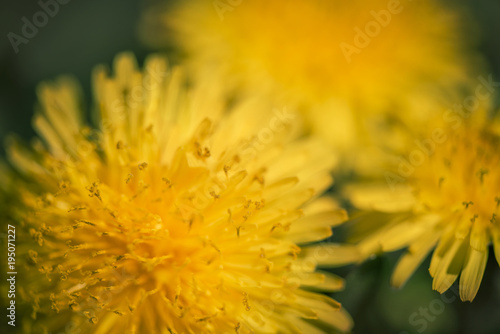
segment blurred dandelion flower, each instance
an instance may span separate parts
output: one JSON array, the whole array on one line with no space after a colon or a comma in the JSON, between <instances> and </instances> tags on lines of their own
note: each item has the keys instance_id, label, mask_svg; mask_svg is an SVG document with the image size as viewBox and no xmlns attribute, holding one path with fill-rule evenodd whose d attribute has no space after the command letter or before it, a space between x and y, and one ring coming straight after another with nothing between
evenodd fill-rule
<instances>
[{"instance_id":1,"label":"blurred dandelion flower","mask_svg":"<svg viewBox=\"0 0 500 334\"><path fill-rule=\"evenodd\" d=\"M426 117L425 110L432 110L439 96L449 94L466 81L473 63L466 39L459 33L465 20L461 12L430 0L406 2L380 0L364 1L268 1L262 0L218 1L190 0L179 2L163 12L155 8L144 15L143 34L145 40L152 44L166 46L169 42L179 47L186 53L194 68L227 78L237 87L247 88L252 92L271 92L272 96L282 95L285 99L298 103L306 115L311 129L325 138L338 149L349 150L355 145L365 144L384 135L388 114L409 122ZM379 136L365 136L372 131L377 131Z\"/></svg>"},{"instance_id":2,"label":"blurred dandelion flower","mask_svg":"<svg viewBox=\"0 0 500 334\"><path fill-rule=\"evenodd\" d=\"M433 288L443 294L460 276L460 298L465 301L471 301L475 298L483 276L488 256L488 247L492 242L497 261L500 263L500 176L498 169L500 162L500 135L498 131L499 119L492 121L482 112L478 111L466 122L456 114L447 118L445 123L452 127L446 133L440 125L433 128L431 137L417 142L417 146L407 155L399 157L395 172L386 172L388 185L355 185L347 188L347 194L357 207L366 210L354 222L353 241L357 243L363 258L382 252L388 252L407 247L407 252L400 260L392 277L392 285L401 287L433 249L432 259L429 270L433 280Z\"/></svg>"},{"instance_id":3,"label":"blurred dandelion flower","mask_svg":"<svg viewBox=\"0 0 500 334\"><path fill-rule=\"evenodd\" d=\"M1 178L1 189L11 197L17 196L19 202L9 209L10 219L19 229L19 259L23 261L23 284L18 285L22 299L33 305L32 320L24 319L24 332L62 331L70 328L87 333L291 333L348 332L352 326L351 319L338 303L320 292L340 290L344 284L338 276L315 270L317 266L342 264L356 259L356 249L332 244L306 245L331 236L331 227L344 221L347 215L331 199L320 196L331 184L330 170L336 161L313 139L300 139L295 123L259 100L241 101L229 107L218 92L219 87L211 80L188 84L180 69L170 69L160 57L152 57L147 61L143 73L137 70L133 56L124 53L115 59L115 76L109 76L105 68L99 67L94 73L97 131L85 126L77 86L68 78L42 85L38 92L41 104L33 123L45 144L36 141L30 149L14 141L9 145L9 159L14 168L8 173L20 175Z\"/></svg>"}]
</instances>

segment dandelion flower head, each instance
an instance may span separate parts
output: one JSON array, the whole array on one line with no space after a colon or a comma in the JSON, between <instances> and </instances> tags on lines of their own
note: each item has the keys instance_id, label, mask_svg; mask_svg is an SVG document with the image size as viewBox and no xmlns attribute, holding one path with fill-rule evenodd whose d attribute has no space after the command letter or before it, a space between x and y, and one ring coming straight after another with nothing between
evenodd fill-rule
<instances>
[{"instance_id":1,"label":"dandelion flower head","mask_svg":"<svg viewBox=\"0 0 500 334\"><path fill-rule=\"evenodd\" d=\"M385 173L387 183L383 185L362 185L350 187L347 192L356 206L365 210L355 225L354 239L365 257L382 252L388 252L407 247L406 254L402 256L392 277L393 286L402 286L431 251L432 255L429 271L433 279L433 288L443 294L460 277L459 284L461 300L472 301L477 294L486 266L490 244L492 244L496 259L500 264L500 175L498 168L500 161L500 133L498 129L499 119L490 119L485 112L479 111L465 118L456 113L446 113L444 122L436 122L426 136L416 141L404 155L399 156L393 170Z\"/></svg>"},{"instance_id":2,"label":"dandelion flower head","mask_svg":"<svg viewBox=\"0 0 500 334\"><path fill-rule=\"evenodd\" d=\"M94 129L85 125L78 86L66 77L39 87L40 106L33 123L41 138L28 147L14 140L8 146L12 177L0 179L2 192L15 199L9 211L9 220L18 230L18 256L24 284L18 285L23 302L32 307L31 317L23 319L23 330L30 333L78 329L85 333L286 333L347 332L353 326L349 316L338 303L319 291L337 291L344 284L338 276L315 270L317 266L349 262L349 254L338 257L335 245L307 246L331 236L331 227L345 220L345 213L332 200L320 196L331 184L330 170L336 162L316 140L300 138L293 112L273 109L266 103L252 99L230 103L219 95L220 87L212 81L188 82L179 68L169 68L161 57L149 57L142 72L138 70L132 55L122 54L115 59L113 76L102 65L94 71L95 119L99 125Z\"/></svg>"},{"instance_id":3,"label":"dandelion flower head","mask_svg":"<svg viewBox=\"0 0 500 334\"><path fill-rule=\"evenodd\" d=\"M188 0L180 2L164 12L154 9L144 17L144 39L156 45L174 44L186 53L193 66L227 78L235 86L279 94L300 104L312 130L325 138L338 148L349 148L357 144L374 121L385 121L383 115L389 113L409 122L425 117L425 110L432 110L438 92L452 91L469 77L472 61L466 48L466 38L459 33L465 20L461 12L436 1L388 1L384 0L360 1L267 1L263 0L223 1ZM373 117L364 124L365 116Z\"/></svg>"}]
</instances>

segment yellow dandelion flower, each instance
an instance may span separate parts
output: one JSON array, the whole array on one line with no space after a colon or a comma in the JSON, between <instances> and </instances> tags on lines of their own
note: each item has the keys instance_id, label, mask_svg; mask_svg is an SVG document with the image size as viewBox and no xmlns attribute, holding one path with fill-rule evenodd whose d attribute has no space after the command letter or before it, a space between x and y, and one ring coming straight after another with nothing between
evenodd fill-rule
<instances>
[{"instance_id":1,"label":"yellow dandelion flower","mask_svg":"<svg viewBox=\"0 0 500 334\"><path fill-rule=\"evenodd\" d=\"M252 91L272 92L272 97L279 93L302 106L312 129L339 148L348 149L361 142L364 132L371 131L375 122L386 122L383 115L388 112L405 119L422 118L427 105L434 105L438 90L451 91L469 77L470 62L464 36L458 34L465 18L458 11L431 0L417 1L378 0L366 1L268 1L262 0L222 1L185 0L160 14L156 8L144 16L144 39L156 45L174 44L185 51L194 67L229 79L237 86L242 86Z\"/></svg>"},{"instance_id":2,"label":"yellow dandelion flower","mask_svg":"<svg viewBox=\"0 0 500 334\"><path fill-rule=\"evenodd\" d=\"M357 207L366 210L354 223L353 241L358 242L358 246L364 257L383 252L388 252L407 247L407 252L400 260L392 277L392 284L401 287L432 250L433 252L429 270L433 280L433 288L443 294L459 278L461 300L471 301L475 298L483 276L488 256L489 245L493 243L496 259L500 264L500 174L498 170L500 163L500 133L497 129L500 119L490 120L484 112L477 111L470 119L466 120L457 113L446 113L443 122L436 122L424 139L416 140L413 147L404 155L399 156L393 170L385 173L387 185L353 186L347 189L347 193ZM449 132L443 129L448 124Z\"/></svg>"},{"instance_id":3,"label":"yellow dandelion flower","mask_svg":"<svg viewBox=\"0 0 500 334\"><path fill-rule=\"evenodd\" d=\"M21 175L14 190L2 179L2 188L21 201L8 211L19 232L18 259L23 283L18 284L19 294L32 308L32 320L24 319L24 332L64 331L70 328L85 333L294 333L348 332L352 326L351 319L338 303L320 291L337 291L344 284L340 278L327 272L315 271L316 267L346 263L356 259L356 249L329 244L307 245L331 236L331 227L345 220L346 214L331 199L319 196L331 185L330 170L336 161L313 139L300 139L292 111L273 110L263 101L252 100L226 103L213 82L187 82L180 69L170 69L160 57L148 59L143 72L137 70L133 56L126 54L116 57L114 76L109 76L105 68L99 67L94 74L98 130L85 126L75 83L67 78L41 86L38 92L42 106L32 122L45 143L35 142L30 150L14 141L9 147L9 160Z\"/></svg>"}]
</instances>

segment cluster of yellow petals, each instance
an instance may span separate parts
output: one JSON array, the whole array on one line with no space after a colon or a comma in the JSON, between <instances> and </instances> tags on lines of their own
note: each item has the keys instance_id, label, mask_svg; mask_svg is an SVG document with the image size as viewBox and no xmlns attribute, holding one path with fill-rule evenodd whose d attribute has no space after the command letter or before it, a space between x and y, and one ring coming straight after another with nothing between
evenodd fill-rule
<instances>
[{"instance_id":1,"label":"cluster of yellow petals","mask_svg":"<svg viewBox=\"0 0 500 334\"><path fill-rule=\"evenodd\" d=\"M355 205L365 210L356 229L354 240L359 240L360 251L365 257L375 253L391 251L406 247L407 251L398 264L391 281L396 286L402 286L432 250L433 252L429 270L433 280L433 288L443 294L460 277L460 295L462 300L472 301L477 294L486 266L490 244L493 244L496 259L500 264L500 175L497 170L500 163L500 136L498 130L499 119L490 119L483 110L477 110L471 119L453 118L446 131L435 122L436 128L432 128L426 137L404 155L400 156L393 172L387 172L388 183L384 185L361 185L351 187L348 192Z\"/></svg>"},{"instance_id":2,"label":"cluster of yellow petals","mask_svg":"<svg viewBox=\"0 0 500 334\"><path fill-rule=\"evenodd\" d=\"M252 92L268 93L275 98L280 96L299 105L307 120L311 130L329 141L337 149L348 150L371 141L379 142L385 130L377 128L387 126L389 115L410 122L425 119L441 101L440 95L446 95L465 84L472 71L470 51L465 51L468 43L460 32L467 20L459 9L431 0L416 1L382 0L361 1L321 0L306 1L264 0L221 1L189 0L170 5L165 12L154 8L144 18L144 39L155 45L174 45L187 54L187 61L197 74L202 72L231 81L230 87L242 87ZM379 136L368 138L373 131Z\"/></svg>"},{"instance_id":3,"label":"cluster of yellow petals","mask_svg":"<svg viewBox=\"0 0 500 334\"><path fill-rule=\"evenodd\" d=\"M330 173L335 161L326 148L313 139L301 138L296 125L298 118L292 111L272 106L255 98L230 103L220 95L220 88L210 80L188 84L180 69L168 67L162 58L152 57L146 61L144 72L139 71L131 54L122 54L115 59L115 76L110 76L102 66L94 72L97 130L85 126L76 84L67 78L39 86L41 107L34 119L34 125L42 139L28 148L16 142L9 144L9 159L20 175L15 179L2 179L2 190L17 195L19 202L9 209L10 217L19 227L18 253L24 284L18 284L22 299L32 305L32 320L23 322L24 332L58 332L74 328L86 333L239 333L273 332L294 333L347 332L352 326L351 319L338 303L319 291L335 291L342 288L344 282L335 275L315 270L317 266L341 264L355 259L356 251L330 244L306 245L330 237L331 227L344 221L347 216L333 200L319 196L332 184Z\"/></svg>"}]
</instances>

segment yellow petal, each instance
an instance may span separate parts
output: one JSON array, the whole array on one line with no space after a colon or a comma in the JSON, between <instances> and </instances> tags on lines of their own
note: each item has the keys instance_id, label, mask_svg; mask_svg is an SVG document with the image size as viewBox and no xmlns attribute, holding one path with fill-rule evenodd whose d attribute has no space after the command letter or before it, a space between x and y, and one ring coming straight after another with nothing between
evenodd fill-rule
<instances>
[{"instance_id":1,"label":"yellow petal","mask_svg":"<svg viewBox=\"0 0 500 334\"><path fill-rule=\"evenodd\" d=\"M296 328L296 333L324 334L324 331L320 329L316 326L309 323L299 318L298 318L290 316L286 318L290 323L292 325Z\"/></svg>"},{"instance_id":2,"label":"yellow petal","mask_svg":"<svg viewBox=\"0 0 500 334\"><path fill-rule=\"evenodd\" d=\"M45 127L45 131L47 126L51 127L53 130L51 135L57 134L66 148L71 153L76 153L77 149L77 141L75 140L81 125L81 111L79 106L80 96L79 86L74 80L67 77L63 77L54 83L42 83L37 90L38 96L41 103L41 110L46 118ZM41 123L35 122L35 128ZM48 140L54 140L54 138L44 138ZM45 133L41 131L43 136Z\"/></svg>"},{"instance_id":3,"label":"yellow petal","mask_svg":"<svg viewBox=\"0 0 500 334\"><path fill-rule=\"evenodd\" d=\"M319 198L310 204L309 204L304 208L304 212L306 215L310 215L318 213L330 211L334 211L338 210L341 206L340 205L336 200L331 197L321 197L323 198Z\"/></svg>"},{"instance_id":4,"label":"yellow petal","mask_svg":"<svg viewBox=\"0 0 500 334\"><path fill-rule=\"evenodd\" d=\"M342 332L346 333L351 331L354 325L353 319L351 317L347 311L343 308L341 308L338 312L334 312L327 315L325 319L321 319L324 321L329 324L333 327L338 329Z\"/></svg>"},{"instance_id":5,"label":"yellow petal","mask_svg":"<svg viewBox=\"0 0 500 334\"><path fill-rule=\"evenodd\" d=\"M339 310L341 306L338 302L327 296L323 294L301 290L296 290L297 299L297 303L304 306L309 307L317 312L321 311L325 311L334 313Z\"/></svg>"},{"instance_id":6,"label":"yellow petal","mask_svg":"<svg viewBox=\"0 0 500 334\"><path fill-rule=\"evenodd\" d=\"M371 185L356 185L347 187L345 191L346 196L351 200L356 207L367 210L373 210L385 212L398 212L411 209L415 203L415 199L411 191L411 187L399 186L392 190L387 184L373 184Z\"/></svg>"},{"instance_id":7,"label":"yellow petal","mask_svg":"<svg viewBox=\"0 0 500 334\"><path fill-rule=\"evenodd\" d=\"M472 228L470 238L470 246L479 251L484 251L487 247L490 241L490 237L487 229L484 223L481 222L476 220Z\"/></svg>"},{"instance_id":8,"label":"yellow petal","mask_svg":"<svg viewBox=\"0 0 500 334\"><path fill-rule=\"evenodd\" d=\"M301 257L310 259L319 266L330 267L340 266L360 261L361 257L358 249L356 246L325 243L324 244L306 247L302 248Z\"/></svg>"},{"instance_id":9,"label":"yellow petal","mask_svg":"<svg viewBox=\"0 0 500 334\"><path fill-rule=\"evenodd\" d=\"M298 184L299 180L297 177L288 177L290 178L285 178L272 184L267 187L263 193L263 197L264 197L268 200L272 200L276 198L283 196L283 194L288 193L294 187Z\"/></svg>"},{"instance_id":10,"label":"yellow petal","mask_svg":"<svg viewBox=\"0 0 500 334\"><path fill-rule=\"evenodd\" d=\"M347 219L347 213L343 210L333 210L335 211L323 212L305 216L293 223L290 229L290 233L301 233L316 227L330 227L339 225Z\"/></svg>"},{"instance_id":11,"label":"yellow petal","mask_svg":"<svg viewBox=\"0 0 500 334\"><path fill-rule=\"evenodd\" d=\"M435 245L439 239L439 234L435 233L429 233L424 235L411 246L410 247L405 255L401 257L394 272L393 273L391 279L391 284L398 288L402 287L420 264L421 264L429 252Z\"/></svg>"},{"instance_id":12,"label":"yellow petal","mask_svg":"<svg viewBox=\"0 0 500 334\"><path fill-rule=\"evenodd\" d=\"M303 244L316 241L322 240L327 238L331 236L332 234L331 228L327 227L317 227L315 228L310 228L306 231L303 231L295 233L291 233L287 234L287 239L297 244Z\"/></svg>"},{"instance_id":13,"label":"yellow petal","mask_svg":"<svg viewBox=\"0 0 500 334\"><path fill-rule=\"evenodd\" d=\"M405 246L420 237L423 233L428 232L430 228L435 233L437 233L434 228L435 224L440 221L440 217L437 215L426 215L424 216L418 216L414 218L406 220L394 225L394 226L386 231L381 237L382 250L385 252L393 251Z\"/></svg>"},{"instance_id":14,"label":"yellow petal","mask_svg":"<svg viewBox=\"0 0 500 334\"><path fill-rule=\"evenodd\" d=\"M39 135L43 138L48 145L51 152L56 156L60 157L63 153L63 146L61 140L45 117L39 113L36 113L33 118L33 126L37 131Z\"/></svg>"},{"instance_id":15,"label":"yellow petal","mask_svg":"<svg viewBox=\"0 0 500 334\"><path fill-rule=\"evenodd\" d=\"M460 220L457 225L455 233L455 238L460 239L465 239L470 232L470 231L472 224L470 218L465 215L460 216Z\"/></svg>"},{"instance_id":16,"label":"yellow petal","mask_svg":"<svg viewBox=\"0 0 500 334\"><path fill-rule=\"evenodd\" d=\"M478 291L485 269L487 261L488 255L488 251L486 247L483 251L479 251L472 247L470 247L467 254L466 258L464 262L464 268L461 273L460 282L460 296L463 301L472 301L475 297Z\"/></svg>"},{"instance_id":17,"label":"yellow petal","mask_svg":"<svg viewBox=\"0 0 500 334\"><path fill-rule=\"evenodd\" d=\"M7 140L7 145L6 145L9 162L13 164L20 171L25 174L38 175L44 174L45 172L44 168L38 163L33 153L27 150L24 146L20 144L18 139L14 137L8 137Z\"/></svg>"},{"instance_id":18,"label":"yellow petal","mask_svg":"<svg viewBox=\"0 0 500 334\"><path fill-rule=\"evenodd\" d=\"M388 252L396 250L406 246L417 238L419 238L425 230L426 226L418 222L406 221L401 223L394 226L382 234L381 238L380 243L383 252Z\"/></svg>"},{"instance_id":19,"label":"yellow petal","mask_svg":"<svg viewBox=\"0 0 500 334\"><path fill-rule=\"evenodd\" d=\"M435 252L431 261L431 268L435 268L435 272L430 274L434 277L433 284L433 289L441 293L445 292L453 283L457 278L463 265L469 242L468 238L464 240L455 239L450 249L448 249L443 257L439 257L439 253Z\"/></svg>"},{"instance_id":20,"label":"yellow petal","mask_svg":"<svg viewBox=\"0 0 500 334\"><path fill-rule=\"evenodd\" d=\"M291 273L290 278L294 278L299 280L301 285L309 288L315 290L326 291L330 291L332 292L342 290L344 286L344 280L337 276L328 272L320 271L309 273Z\"/></svg>"},{"instance_id":21,"label":"yellow petal","mask_svg":"<svg viewBox=\"0 0 500 334\"><path fill-rule=\"evenodd\" d=\"M498 263L500 266L500 228L496 228L492 227L491 229L492 233L492 238L494 249L495 256Z\"/></svg>"}]
</instances>

